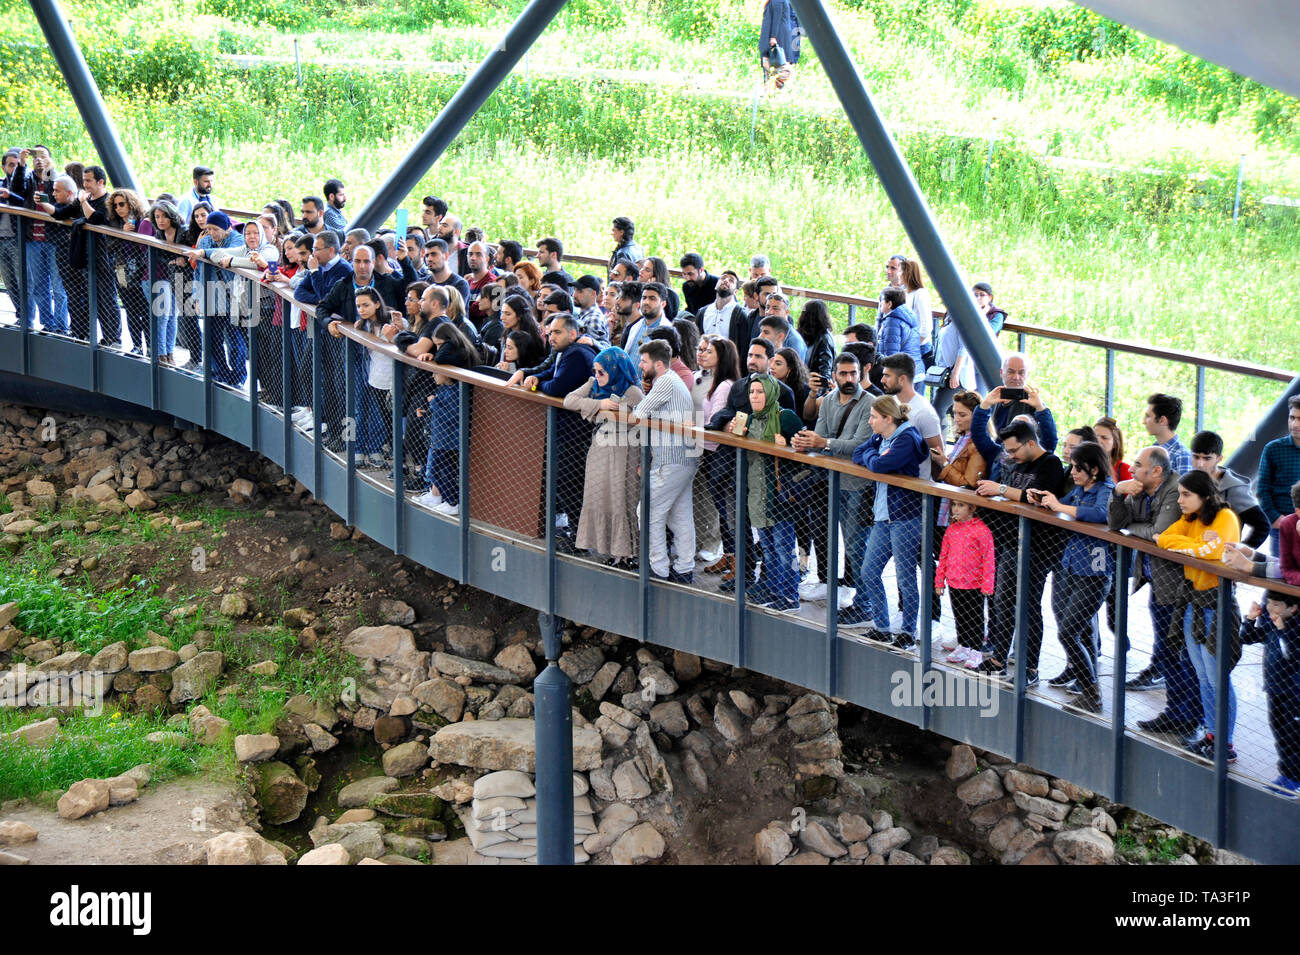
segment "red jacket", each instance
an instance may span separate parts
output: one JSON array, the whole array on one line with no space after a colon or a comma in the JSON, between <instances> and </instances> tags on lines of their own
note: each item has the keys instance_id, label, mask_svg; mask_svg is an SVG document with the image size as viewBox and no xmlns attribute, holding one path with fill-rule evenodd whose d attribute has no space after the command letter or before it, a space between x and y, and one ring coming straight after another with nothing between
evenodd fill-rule
<instances>
[{"instance_id":1,"label":"red jacket","mask_svg":"<svg viewBox=\"0 0 1300 955\"><path fill-rule=\"evenodd\" d=\"M1279 528L1279 550L1282 578L1287 584L1300 585L1300 525L1300 518L1294 512L1282 518Z\"/></svg>"},{"instance_id":2,"label":"red jacket","mask_svg":"<svg viewBox=\"0 0 1300 955\"><path fill-rule=\"evenodd\" d=\"M947 585L959 590L979 590L987 595L993 594L995 573L994 542L990 530L977 516L965 521L950 523L945 531L936 572L935 584L936 590Z\"/></svg>"}]
</instances>

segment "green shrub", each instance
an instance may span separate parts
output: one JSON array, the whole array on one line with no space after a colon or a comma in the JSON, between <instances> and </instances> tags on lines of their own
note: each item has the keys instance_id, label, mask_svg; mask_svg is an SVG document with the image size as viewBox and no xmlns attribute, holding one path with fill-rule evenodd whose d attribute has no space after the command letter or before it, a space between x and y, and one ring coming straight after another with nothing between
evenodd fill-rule
<instances>
[{"instance_id":1,"label":"green shrub","mask_svg":"<svg viewBox=\"0 0 1300 955\"><path fill-rule=\"evenodd\" d=\"M568 0L560 15L566 24L590 27L603 30L613 29L624 24L626 17L625 6L618 0Z\"/></svg>"}]
</instances>

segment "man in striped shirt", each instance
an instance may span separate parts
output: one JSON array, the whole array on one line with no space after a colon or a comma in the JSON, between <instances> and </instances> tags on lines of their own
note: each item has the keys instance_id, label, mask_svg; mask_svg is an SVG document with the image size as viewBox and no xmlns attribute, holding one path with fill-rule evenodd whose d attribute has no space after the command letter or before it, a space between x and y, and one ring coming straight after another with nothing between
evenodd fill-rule
<instances>
[{"instance_id":1,"label":"man in striped shirt","mask_svg":"<svg viewBox=\"0 0 1300 955\"><path fill-rule=\"evenodd\" d=\"M693 581L695 542L692 495L692 486L701 450L683 435L651 429L647 438L651 445L651 457L649 514L641 517L648 522L651 573L657 578L688 584ZM670 367L672 356L669 344L661 340L649 340L639 346L639 362L647 394L634 410L632 420L649 419L666 424L689 425L693 422L694 406L691 393ZM672 529L675 558L670 562L666 531Z\"/></svg>"}]
</instances>

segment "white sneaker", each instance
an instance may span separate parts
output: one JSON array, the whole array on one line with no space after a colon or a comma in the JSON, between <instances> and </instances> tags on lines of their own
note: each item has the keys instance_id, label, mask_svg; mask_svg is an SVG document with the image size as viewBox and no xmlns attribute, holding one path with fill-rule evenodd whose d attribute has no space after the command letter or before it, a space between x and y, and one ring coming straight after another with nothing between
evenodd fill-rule
<instances>
[{"instance_id":1,"label":"white sneaker","mask_svg":"<svg viewBox=\"0 0 1300 955\"><path fill-rule=\"evenodd\" d=\"M569 527L569 519L567 513L560 513L556 515L555 524L556 529L565 529Z\"/></svg>"},{"instance_id":2,"label":"white sneaker","mask_svg":"<svg viewBox=\"0 0 1300 955\"><path fill-rule=\"evenodd\" d=\"M798 588L798 593L800 600L813 601L822 601L826 599L827 595L827 588L826 584L814 581L800 584Z\"/></svg>"},{"instance_id":3,"label":"white sneaker","mask_svg":"<svg viewBox=\"0 0 1300 955\"><path fill-rule=\"evenodd\" d=\"M947 651L951 651L958 647L957 637L950 635L944 635L941 641L942 648Z\"/></svg>"},{"instance_id":4,"label":"white sneaker","mask_svg":"<svg viewBox=\"0 0 1300 955\"><path fill-rule=\"evenodd\" d=\"M444 501L432 508L435 512L449 516L458 516L459 510L458 506Z\"/></svg>"},{"instance_id":5,"label":"white sneaker","mask_svg":"<svg viewBox=\"0 0 1300 955\"><path fill-rule=\"evenodd\" d=\"M697 560L702 562L707 566L717 562L724 554L720 545L715 551L708 551L702 550L697 553Z\"/></svg>"},{"instance_id":6,"label":"white sneaker","mask_svg":"<svg viewBox=\"0 0 1300 955\"><path fill-rule=\"evenodd\" d=\"M970 652L967 648L958 646L947 655L946 662L956 664L965 663Z\"/></svg>"},{"instance_id":7,"label":"white sneaker","mask_svg":"<svg viewBox=\"0 0 1300 955\"><path fill-rule=\"evenodd\" d=\"M974 670L979 668L983 660L983 655L981 651L975 650L969 650L964 665L966 668Z\"/></svg>"},{"instance_id":8,"label":"white sneaker","mask_svg":"<svg viewBox=\"0 0 1300 955\"><path fill-rule=\"evenodd\" d=\"M840 587L837 592L838 609L844 609L852 604L855 596L855 588Z\"/></svg>"},{"instance_id":9,"label":"white sneaker","mask_svg":"<svg viewBox=\"0 0 1300 955\"><path fill-rule=\"evenodd\" d=\"M429 509L434 509L442 503L442 499L440 495L434 494L430 491L426 491L413 499L413 503Z\"/></svg>"}]
</instances>

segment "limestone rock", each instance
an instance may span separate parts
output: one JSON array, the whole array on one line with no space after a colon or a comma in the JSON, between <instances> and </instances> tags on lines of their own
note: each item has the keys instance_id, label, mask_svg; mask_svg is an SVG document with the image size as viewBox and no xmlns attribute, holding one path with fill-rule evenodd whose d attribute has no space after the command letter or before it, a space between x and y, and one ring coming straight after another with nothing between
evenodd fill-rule
<instances>
[{"instance_id":1,"label":"limestone rock","mask_svg":"<svg viewBox=\"0 0 1300 955\"><path fill-rule=\"evenodd\" d=\"M558 660L559 667L569 676L575 686L589 683L605 662L604 652L597 646L580 646L565 651Z\"/></svg>"},{"instance_id":2,"label":"limestone rock","mask_svg":"<svg viewBox=\"0 0 1300 955\"><path fill-rule=\"evenodd\" d=\"M371 800L379 795L391 792L399 787L400 781L396 778L380 775L365 778L344 786L339 792L337 800L339 808L352 808L368 806Z\"/></svg>"},{"instance_id":3,"label":"limestone rock","mask_svg":"<svg viewBox=\"0 0 1300 955\"><path fill-rule=\"evenodd\" d=\"M1011 816L1001 820L991 831L988 838L990 846L997 852L1004 852L1013 838L1026 828L1019 818Z\"/></svg>"},{"instance_id":4,"label":"limestone rock","mask_svg":"<svg viewBox=\"0 0 1300 955\"><path fill-rule=\"evenodd\" d=\"M1109 863L1114 858L1114 845L1110 837L1094 828L1082 828L1058 832L1053 841L1053 848L1062 861L1071 865L1100 865Z\"/></svg>"},{"instance_id":5,"label":"limestone rock","mask_svg":"<svg viewBox=\"0 0 1300 955\"><path fill-rule=\"evenodd\" d=\"M666 846L663 838L650 823L641 823L624 832L612 846L611 855L613 862L618 865L635 865L660 858L664 853Z\"/></svg>"},{"instance_id":6,"label":"limestone rock","mask_svg":"<svg viewBox=\"0 0 1300 955\"><path fill-rule=\"evenodd\" d=\"M930 865L970 865L970 858L968 854L958 848L950 846L942 846L930 858Z\"/></svg>"},{"instance_id":7,"label":"limestone rock","mask_svg":"<svg viewBox=\"0 0 1300 955\"><path fill-rule=\"evenodd\" d=\"M833 714L826 710L818 710L786 718L792 732L801 740L810 739L831 731L835 726L835 720Z\"/></svg>"},{"instance_id":8,"label":"limestone rock","mask_svg":"<svg viewBox=\"0 0 1300 955\"><path fill-rule=\"evenodd\" d=\"M741 714L730 703L720 701L715 706L712 716L714 726L727 742L734 744L743 740L746 734L745 726Z\"/></svg>"},{"instance_id":9,"label":"limestone rock","mask_svg":"<svg viewBox=\"0 0 1300 955\"><path fill-rule=\"evenodd\" d=\"M516 673L486 662L472 660L446 653L439 652L432 655L432 667L444 676L452 678L467 677L473 682L499 684L518 684L525 681Z\"/></svg>"},{"instance_id":10,"label":"limestone rock","mask_svg":"<svg viewBox=\"0 0 1300 955\"><path fill-rule=\"evenodd\" d=\"M867 843L871 853L887 857L892 851L905 845L911 840L911 835L905 827L894 827L877 833L869 837Z\"/></svg>"},{"instance_id":11,"label":"limestone rock","mask_svg":"<svg viewBox=\"0 0 1300 955\"><path fill-rule=\"evenodd\" d=\"M256 493L256 485L250 480L243 478L237 478L228 485L227 492L229 497L236 502L245 503L249 501Z\"/></svg>"},{"instance_id":12,"label":"limestone rock","mask_svg":"<svg viewBox=\"0 0 1300 955\"><path fill-rule=\"evenodd\" d=\"M889 855L887 859L887 865L924 865L923 861L913 854L901 849L895 849Z\"/></svg>"},{"instance_id":13,"label":"limestone rock","mask_svg":"<svg viewBox=\"0 0 1300 955\"><path fill-rule=\"evenodd\" d=\"M286 763L271 760L260 767L257 797L264 822L275 825L297 820L305 806L309 793L308 786Z\"/></svg>"},{"instance_id":14,"label":"limestone rock","mask_svg":"<svg viewBox=\"0 0 1300 955\"><path fill-rule=\"evenodd\" d=\"M156 502L151 499L144 491L137 489L130 492L126 497L124 503L133 510L151 510L157 507Z\"/></svg>"},{"instance_id":15,"label":"limestone rock","mask_svg":"<svg viewBox=\"0 0 1300 955\"><path fill-rule=\"evenodd\" d=\"M657 698L670 696L678 691L678 684L657 661L643 667L638 676L638 682L644 694L647 689Z\"/></svg>"},{"instance_id":16,"label":"limestone rock","mask_svg":"<svg viewBox=\"0 0 1300 955\"><path fill-rule=\"evenodd\" d=\"M228 720L211 713L206 706L198 705L189 713L189 725L191 733L200 743L211 744L219 741L230 724Z\"/></svg>"},{"instance_id":17,"label":"limestone rock","mask_svg":"<svg viewBox=\"0 0 1300 955\"><path fill-rule=\"evenodd\" d=\"M847 851L826 829L820 822L809 822L799 834L799 842L802 847L818 853L832 859L846 855Z\"/></svg>"},{"instance_id":18,"label":"limestone rock","mask_svg":"<svg viewBox=\"0 0 1300 955\"><path fill-rule=\"evenodd\" d=\"M673 671L679 681L686 682L693 680L700 676L702 670L701 659L695 654L678 650L673 653Z\"/></svg>"},{"instance_id":19,"label":"limestone rock","mask_svg":"<svg viewBox=\"0 0 1300 955\"><path fill-rule=\"evenodd\" d=\"M772 823L755 835L755 856L759 865L778 865L788 857L794 849L790 837L780 823Z\"/></svg>"},{"instance_id":20,"label":"limestone rock","mask_svg":"<svg viewBox=\"0 0 1300 955\"><path fill-rule=\"evenodd\" d=\"M338 738L334 736L317 724L313 723L307 723L302 727L312 747L313 752L325 752L335 747L339 742Z\"/></svg>"},{"instance_id":21,"label":"limestone rock","mask_svg":"<svg viewBox=\"0 0 1300 955\"><path fill-rule=\"evenodd\" d=\"M222 596L220 607L221 615L234 619L244 618L251 614L251 607L249 601L242 593L227 593Z\"/></svg>"},{"instance_id":22,"label":"limestone rock","mask_svg":"<svg viewBox=\"0 0 1300 955\"><path fill-rule=\"evenodd\" d=\"M837 819L840 836L845 841L850 843L866 841L872 835L873 829L866 819L860 815L849 813L841 813Z\"/></svg>"},{"instance_id":23,"label":"limestone rock","mask_svg":"<svg viewBox=\"0 0 1300 955\"><path fill-rule=\"evenodd\" d=\"M478 661L491 661L495 647L495 635L491 629L461 625L449 625L446 629L446 640L448 648L452 653L465 658Z\"/></svg>"},{"instance_id":24,"label":"limestone rock","mask_svg":"<svg viewBox=\"0 0 1300 955\"><path fill-rule=\"evenodd\" d=\"M690 730L689 722L681 703L675 700L671 700L656 704L651 708L650 719L660 727L664 732L673 737L682 737Z\"/></svg>"},{"instance_id":25,"label":"limestone rock","mask_svg":"<svg viewBox=\"0 0 1300 955\"><path fill-rule=\"evenodd\" d=\"M53 739L59 729L58 717L51 717L44 720L25 725L7 734L0 734L0 740L20 740L31 746L43 746Z\"/></svg>"},{"instance_id":26,"label":"limestone rock","mask_svg":"<svg viewBox=\"0 0 1300 955\"><path fill-rule=\"evenodd\" d=\"M429 760L429 748L425 743L412 741L394 747L383 754L382 761L385 775L392 777L400 777L413 775L425 766Z\"/></svg>"},{"instance_id":27,"label":"limestone rock","mask_svg":"<svg viewBox=\"0 0 1300 955\"><path fill-rule=\"evenodd\" d=\"M490 770L510 769L531 773L535 772L535 722L530 719L507 718L502 720L451 724L439 730L430 743L429 753L435 761ZM601 736L594 728L574 726L573 731L573 758L575 770L587 772L601 766Z\"/></svg>"},{"instance_id":28,"label":"limestone rock","mask_svg":"<svg viewBox=\"0 0 1300 955\"><path fill-rule=\"evenodd\" d=\"M379 618L383 624L404 626L414 623L416 618L414 609L408 604L401 600L389 598L382 598L379 603Z\"/></svg>"},{"instance_id":29,"label":"limestone rock","mask_svg":"<svg viewBox=\"0 0 1300 955\"><path fill-rule=\"evenodd\" d=\"M974 826L981 828L987 828L994 825L1004 817L1015 812L1016 808L1012 798L1007 797L980 805L971 812L969 820Z\"/></svg>"},{"instance_id":30,"label":"limestone rock","mask_svg":"<svg viewBox=\"0 0 1300 955\"><path fill-rule=\"evenodd\" d=\"M597 832L587 837L583 843L583 848L586 852L594 854L610 847L628 830L637 824L638 820L637 812L624 803L613 802L601 814Z\"/></svg>"},{"instance_id":31,"label":"limestone rock","mask_svg":"<svg viewBox=\"0 0 1300 955\"><path fill-rule=\"evenodd\" d=\"M1045 797L1049 795L1050 788L1047 779L1042 776L1011 769L1003 777L1003 784L1008 791L1013 793L1022 792L1030 796Z\"/></svg>"},{"instance_id":32,"label":"limestone rock","mask_svg":"<svg viewBox=\"0 0 1300 955\"><path fill-rule=\"evenodd\" d=\"M971 747L965 744L959 744L954 746L945 766L945 772L948 779L955 781L963 780L975 773L978 767L975 755Z\"/></svg>"},{"instance_id":33,"label":"limestone rock","mask_svg":"<svg viewBox=\"0 0 1300 955\"><path fill-rule=\"evenodd\" d=\"M652 791L649 783L642 772L637 760L631 759L620 764L613 772L613 781L618 800L632 801L648 797Z\"/></svg>"},{"instance_id":34,"label":"limestone rock","mask_svg":"<svg viewBox=\"0 0 1300 955\"><path fill-rule=\"evenodd\" d=\"M235 755L238 762L261 762L271 758L280 750L280 739L272 734L245 734L236 736L234 743Z\"/></svg>"},{"instance_id":35,"label":"limestone rock","mask_svg":"<svg viewBox=\"0 0 1300 955\"><path fill-rule=\"evenodd\" d=\"M64 819L75 820L90 814L102 811L109 807L111 795L110 787L106 781L97 779L86 779L73 784L59 799L57 805L59 816Z\"/></svg>"},{"instance_id":36,"label":"limestone rock","mask_svg":"<svg viewBox=\"0 0 1300 955\"><path fill-rule=\"evenodd\" d=\"M131 669L139 673L154 672L159 672L171 669L179 663L179 655L173 650L158 646L153 646L131 652L128 657L128 662Z\"/></svg>"},{"instance_id":37,"label":"limestone rock","mask_svg":"<svg viewBox=\"0 0 1300 955\"><path fill-rule=\"evenodd\" d=\"M969 806L978 806L1005 795L1001 780L996 772L990 769L968 779L957 787L956 795L963 803Z\"/></svg>"},{"instance_id":38,"label":"limestone rock","mask_svg":"<svg viewBox=\"0 0 1300 955\"><path fill-rule=\"evenodd\" d=\"M9 820L0 822L0 847L8 847L26 844L34 841L39 837L36 829L22 822Z\"/></svg>"},{"instance_id":39,"label":"limestone rock","mask_svg":"<svg viewBox=\"0 0 1300 955\"><path fill-rule=\"evenodd\" d=\"M1052 800L1037 796L1030 796L1020 791L1015 791L1013 796L1016 806L1028 813L1035 813L1050 820L1059 821L1064 820L1069 811L1069 805L1060 803Z\"/></svg>"},{"instance_id":40,"label":"limestone rock","mask_svg":"<svg viewBox=\"0 0 1300 955\"><path fill-rule=\"evenodd\" d=\"M225 666L225 659L223 653L216 651L197 652L189 661L180 664L172 673L172 687L170 693L170 701L174 704L201 698L208 692L220 676Z\"/></svg>"},{"instance_id":41,"label":"limestone rock","mask_svg":"<svg viewBox=\"0 0 1300 955\"><path fill-rule=\"evenodd\" d=\"M493 660L495 665L516 675L521 682L531 682L537 674L537 668L531 654L523 644L511 644L497 653Z\"/></svg>"},{"instance_id":42,"label":"limestone rock","mask_svg":"<svg viewBox=\"0 0 1300 955\"><path fill-rule=\"evenodd\" d=\"M249 829L222 833L204 843L208 865L287 865L284 854L268 841Z\"/></svg>"},{"instance_id":43,"label":"limestone rock","mask_svg":"<svg viewBox=\"0 0 1300 955\"><path fill-rule=\"evenodd\" d=\"M297 865L301 866L330 865L348 865L351 861L350 855L347 848L338 843L331 843L308 851L298 860Z\"/></svg>"},{"instance_id":44,"label":"limestone rock","mask_svg":"<svg viewBox=\"0 0 1300 955\"><path fill-rule=\"evenodd\" d=\"M466 699L465 691L460 685L444 678L438 677L422 683L415 687L412 694L419 704L428 706L438 715L452 723L458 722L464 710Z\"/></svg>"}]
</instances>

